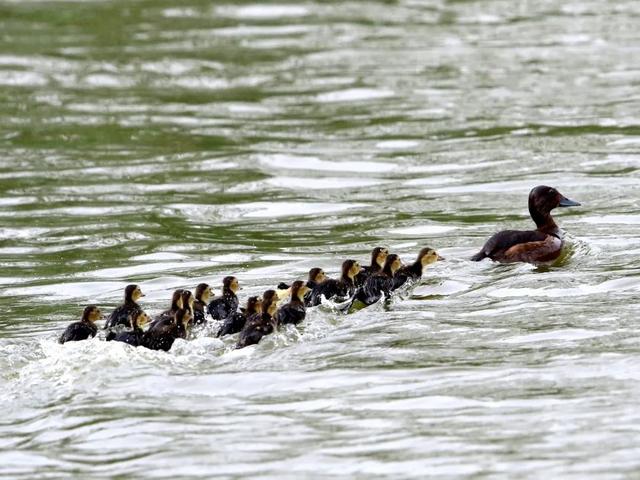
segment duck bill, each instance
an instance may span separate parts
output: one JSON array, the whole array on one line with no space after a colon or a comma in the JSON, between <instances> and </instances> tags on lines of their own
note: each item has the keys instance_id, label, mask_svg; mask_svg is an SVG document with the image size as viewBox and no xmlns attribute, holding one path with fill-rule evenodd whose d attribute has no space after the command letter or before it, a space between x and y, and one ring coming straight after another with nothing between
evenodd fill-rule
<instances>
[{"instance_id":1,"label":"duck bill","mask_svg":"<svg viewBox=\"0 0 640 480\"><path fill-rule=\"evenodd\" d=\"M565 197L564 197L560 200L559 205L559 207L564 207L581 206L581 204L580 203L569 199Z\"/></svg>"},{"instance_id":2,"label":"duck bill","mask_svg":"<svg viewBox=\"0 0 640 480\"><path fill-rule=\"evenodd\" d=\"M445 259L445 258L438 254L436 260L437 261L444 261Z\"/></svg>"}]
</instances>

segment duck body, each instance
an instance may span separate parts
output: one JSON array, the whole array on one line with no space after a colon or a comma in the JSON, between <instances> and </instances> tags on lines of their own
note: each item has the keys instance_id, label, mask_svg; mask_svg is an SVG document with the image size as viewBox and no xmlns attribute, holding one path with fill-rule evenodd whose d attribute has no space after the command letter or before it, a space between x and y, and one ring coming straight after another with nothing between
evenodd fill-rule
<instances>
[{"instance_id":1,"label":"duck body","mask_svg":"<svg viewBox=\"0 0 640 480\"><path fill-rule=\"evenodd\" d=\"M528 204L530 214L537 228L533 230L522 231L516 230L508 230L499 232L490 237L482 248L482 249L470 259L477 262L489 257L493 261L505 263L512 262L545 263L554 261L560 256L563 245L563 233L552 218L550 212L557 207L579 206L579 203L568 199L554 188L546 186L537 186L530 191Z\"/></svg>"},{"instance_id":2,"label":"duck body","mask_svg":"<svg viewBox=\"0 0 640 480\"><path fill-rule=\"evenodd\" d=\"M211 301L207 308L210 315L216 320L223 320L227 318L232 314L237 312L239 305L238 297L232 292L225 292L222 296Z\"/></svg>"},{"instance_id":3,"label":"duck body","mask_svg":"<svg viewBox=\"0 0 640 480\"><path fill-rule=\"evenodd\" d=\"M162 350L166 352L170 350L174 342L178 338L186 338L186 331L184 327L180 325L177 325L173 319L166 319L151 326L148 331L144 333L140 345L153 350Z\"/></svg>"},{"instance_id":4,"label":"duck body","mask_svg":"<svg viewBox=\"0 0 640 480\"><path fill-rule=\"evenodd\" d=\"M255 315L260 313L262 308L262 298L255 296L253 296L248 299L246 307L239 312L235 312L228 317L224 322L217 334L217 338L229 334L234 334L242 331L248 319Z\"/></svg>"},{"instance_id":5,"label":"duck body","mask_svg":"<svg viewBox=\"0 0 640 480\"><path fill-rule=\"evenodd\" d=\"M131 345L135 347L142 345L142 341L144 336L144 332L139 329L129 331L123 331L117 334L111 338L107 337L108 342L112 340L125 343Z\"/></svg>"},{"instance_id":6,"label":"duck body","mask_svg":"<svg viewBox=\"0 0 640 480\"><path fill-rule=\"evenodd\" d=\"M95 337L97 333L97 327L95 324L84 321L78 321L80 322L75 322L67 326L67 327L59 339L59 343L63 344L70 341L80 341Z\"/></svg>"},{"instance_id":7,"label":"duck body","mask_svg":"<svg viewBox=\"0 0 640 480\"><path fill-rule=\"evenodd\" d=\"M81 321L72 323L66 327L59 339L59 343L63 344L70 341L80 341L95 337L98 329L94 322L99 319L102 318L100 309L94 305L89 305L84 309Z\"/></svg>"},{"instance_id":8,"label":"duck body","mask_svg":"<svg viewBox=\"0 0 640 480\"><path fill-rule=\"evenodd\" d=\"M263 337L272 334L275 330L275 321L269 313L264 312L252 315L247 321L243 329L240 334L236 348L238 349L259 343Z\"/></svg>"},{"instance_id":9,"label":"duck body","mask_svg":"<svg viewBox=\"0 0 640 480\"><path fill-rule=\"evenodd\" d=\"M291 324L297 325L305 319L306 315L306 308L303 302L296 299L293 300L279 308L276 314L276 320L278 325Z\"/></svg>"},{"instance_id":10,"label":"duck body","mask_svg":"<svg viewBox=\"0 0 640 480\"><path fill-rule=\"evenodd\" d=\"M365 305L371 305L379 301L384 296L389 297L394 288L394 275L401 267L401 263L399 257L393 253L387 256L383 270L373 275L368 278L363 286L359 288L354 297Z\"/></svg>"},{"instance_id":11,"label":"duck body","mask_svg":"<svg viewBox=\"0 0 640 480\"><path fill-rule=\"evenodd\" d=\"M133 318L142 311L141 307L135 302L125 302L124 304L117 307L109 316L106 323L105 328L114 328L119 326L123 326L130 329L131 323L131 318Z\"/></svg>"}]
</instances>

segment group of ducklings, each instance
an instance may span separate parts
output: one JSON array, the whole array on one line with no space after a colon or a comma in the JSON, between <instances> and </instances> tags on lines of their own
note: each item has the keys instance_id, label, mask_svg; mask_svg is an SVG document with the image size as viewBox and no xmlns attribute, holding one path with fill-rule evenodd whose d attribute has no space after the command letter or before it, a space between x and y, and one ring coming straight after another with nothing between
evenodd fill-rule
<instances>
[{"instance_id":1,"label":"group of ducklings","mask_svg":"<svg viewBox=\"0 0 640 480\"><path fill-rule=\"evenodd\" d=\"M323 299L330 300L348 310L354 302L359 302L366 306L371 305L409 282L415 282L420 279L426 266L442 259L432 248L423 248L419 253L416 261L408 265L403 265L398 255L389 253L387 248L377 247L372 250L370 265L363 267L355 260L344 260L339 280L328 278L322 268L311 268L307 282L298 280L289 285L282 283L276 288L265 291L262 297L253 296L248 298L246 308L240 308L237 293L240 287L237 277L224 277L221 296L215 298L211 287L204 282L197 286L194 294L188 290L178 289L173 294L170 307L151 320L137 302L144 295L138 285L127 285L124 293L125 301L108 316L104 327L107 331L106 340L122 342L155 350L169 351L177 338L186 339L192 327L207 324L207 312L213 320L222 322L217 332L218 337L239 333L237 349L259 343L263 337L272 333L281 325L298 324L305 319L307 307L314 307L322 303ZM81 321L70 324L60 338L60 343L83 340L94 337L98 330L95 322L103 318L100 308L90 304L84 310ZM288 303L278 306L278 302L290 296Z\"/></svg>"}]
</instances>

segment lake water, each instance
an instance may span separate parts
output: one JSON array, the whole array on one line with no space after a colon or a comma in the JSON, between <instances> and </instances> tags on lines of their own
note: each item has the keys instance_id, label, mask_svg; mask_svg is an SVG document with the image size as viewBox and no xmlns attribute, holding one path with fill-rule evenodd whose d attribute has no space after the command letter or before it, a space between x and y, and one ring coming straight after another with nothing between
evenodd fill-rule
<instances>
[{"instance_id":1,"label":"lake water","mask_svg":"<svg viewBox=\"0 0 640 480\"><path fill-rule=\"evenodd\" d=\"M14 479L87 478L365 478L631 478L640 470L640 337L638 330L640 275L640 4L635 1L526 2L488 1L272 2L140 1L33 1L0 2L0 408L0 476ZM366 260L375 245L385 245L409 262L423 245L436 248L447 260L430 267L421 284L390 301L344 317L326 306L313 310L300 328L291 327L253 347L235 352L233 338L221 342L207 332L164 353L95 340L60 346L58 334L91 302L109 311L120 301L125 284L138 282L146 293L141 305L152 315L166 308L172 290L206 281L218 289L224 275L236 274L242 284L241 301L319 266L336 276L343 258ZM499 228L530 228L526 202L530 188L549 183L584 206L556 212L556 220L568 233L567 253L552 267L469 262L468 258Z\"/></svg>"}]
</instances>

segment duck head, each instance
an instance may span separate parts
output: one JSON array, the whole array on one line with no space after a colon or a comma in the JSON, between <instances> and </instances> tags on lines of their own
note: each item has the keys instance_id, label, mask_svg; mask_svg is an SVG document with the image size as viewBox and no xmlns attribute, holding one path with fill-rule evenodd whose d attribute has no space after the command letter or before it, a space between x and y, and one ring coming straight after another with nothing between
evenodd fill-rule
<instances>
[{"instance_id":1,"label":"duck head","mask_svg":"<svg viewBox=\"0 0 640 480\"><path fill-rule=\"evenodd\" d=\"M402 267L402 263L399 256L395 254L389 254L386 259L383 269L383 271L386 275L391 277Z\"/></svg>"},{"instance_id":2,"label":"duck head","mask_svg":"<svg viewBox=\"0 0 640 480\"><path fill-rule=\"evenodd\" d=\"M556 189L552 187L542 185L533 188L529 194L528 205L530 214L539 230L545 231L558 229L550 214L552 210L558 207L563 207L580 206L581 204L567 198Z\"/></svg>"},{"instance_id":3,"label":"duck head","mask_svg":"<svg viewBox=\"0 0 640 480\"><path fill-rule=\"evenodd\" d=\"M135 284L130 284L125 289L125 302L136 302L140 298L146 296L142 292L139 286Z\"/></svg>"},{"instance_id":4,"label":"duck head","mask_svg":"<svg viewBox=\"0 0 640 480\"><path fill-rule=\"evenodd\" d=\"M425 247L419 252L417 261L424 267L433 263L444 260L444 258L439 255L435 250L429 247Z\"/></svg>"},{"instance_id":5,"label":"duck head","mask_svg":"<svg viewBox=\"0 0 640 480\"><path fill-rule=\"evenodd\" d=\"M372 252L371 257L371 267L374 268L377 266L380 270L383 268L387 257L389 253L387 248L383 247L375 247Z\"/></svg>"},{"instance_id":6,"label":"duck head","mask_svg":"<svg viewBox=\"0 0 640 480\"><path fill-rule=\"evenodd\" d=\"M291 286L291 298L296 299L300 301L304 301L304 295L310 290L303 281L299 280L293 282Z\"/></svg>"},{"instance_id":7,"label":"duck head","mask_svg":"<svg viewBox=\"0 0 640 480\"><path fill-rule=\"evenodd\" d=\"M93 323L102 318L102 314L99 308L95 305L90 305L84 308L82 317L82 321L89 322Z\"/></svg>"},{"instance_id":8,"label":"duck head","mask_svg":"<svg viewBox=\"0 0 640 480\"><path fill-rule=\"evenodd\" d=\"M325 281L326 279L326 275L323 269L322 268L314 267L316 268L312 268L309 272L308 280L317 284L319 284Z\"/></svg>"},{"instance_id":9,"label":"duck head","mask_svg":"<svg viewBox=\"0 0 640 480\"><path fill-rule=\"evenodd\" d=\"M195 298L203 303L209 303L209 300L214 296L212 288L208 284L204 283L200 283L196 288L195 293Z\"/></svg>"},{"instance_id":10,"label":"duck head","mask_svg":"<svg viewBox=\"0 0 640 480\"><path fill-rule=\"evenodd\" d=\"M258 313L262 311L262 298L256 296L252 296L247 299L246 314L247 317L253 314Z\"/></svg>"}]
</instances>

